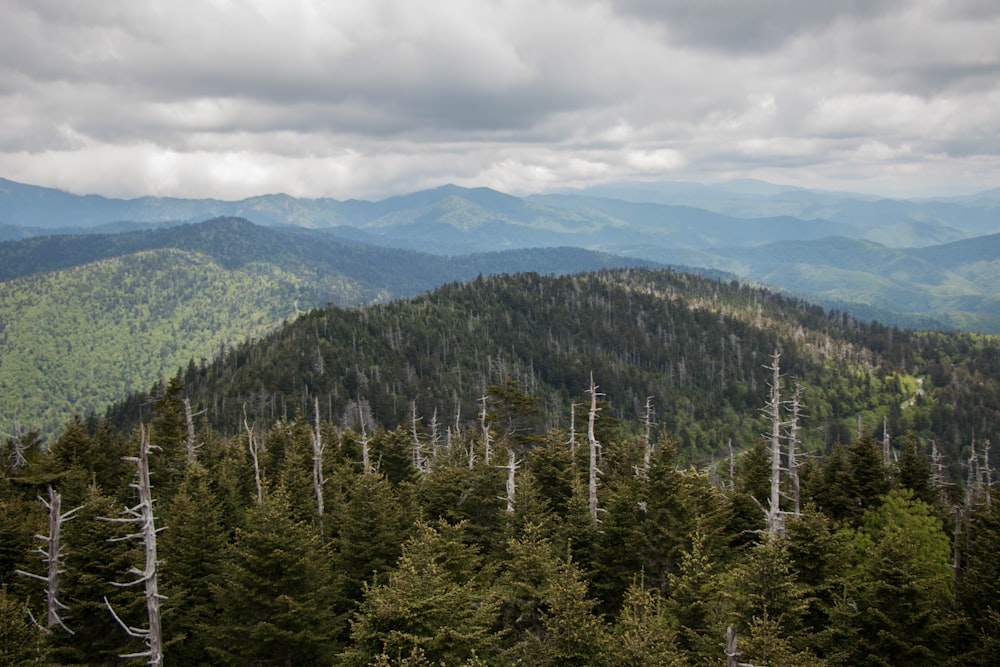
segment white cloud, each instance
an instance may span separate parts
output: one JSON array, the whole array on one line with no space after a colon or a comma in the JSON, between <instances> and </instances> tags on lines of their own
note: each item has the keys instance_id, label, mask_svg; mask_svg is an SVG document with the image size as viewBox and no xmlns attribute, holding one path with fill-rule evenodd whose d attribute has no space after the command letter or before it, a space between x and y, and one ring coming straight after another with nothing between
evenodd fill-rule
<instances>
[{"instance_id":1,"label":"white cloud","mask_svg":"<svg viewBox=\"0 0 1000 667\"><path fill-rule=\"evenodd\" d=\"M707 180L744 175L825 187L885 186L887 173L902 190L910 177L918 194L935 178L941 191L975 181L992 187L1000 173L1000 39L1000 10L994 2L918 0L812 3L662 0L445 0L424 4L395 0L332 3L315 0L256 0L252 2L114 0L68 3L51 0L2 0L0 57L0 176L85 192L233 197L272 191L311 196L376 197L445 182L500 187L523 192L613 179L664 177Z\"/></svg>"}]
</instances>

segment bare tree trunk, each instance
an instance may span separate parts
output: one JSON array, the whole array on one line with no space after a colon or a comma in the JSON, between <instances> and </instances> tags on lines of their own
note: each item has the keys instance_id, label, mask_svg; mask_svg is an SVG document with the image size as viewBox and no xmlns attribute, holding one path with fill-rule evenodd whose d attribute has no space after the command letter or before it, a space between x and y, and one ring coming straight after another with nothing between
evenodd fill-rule
<instances>
[{"instance_id":1,"label":"bare tree trunk","mask_svg":"<svg viewBox=\"0 0 1000 667\"><path fill-rule=\"evenodd\" d=\"M772 536L778 535L782 528L782 519L780 510L781 460L781 421L780 368L779 364L780 354L776 351L772 357L772 365L766 368L772 371L772 378L770 384L770 399L764 413L770 418L772 428L770 439L771 461L770 497L767 515L768 534Z\"/></svg>"},{"instance_id":2,"label":"bare tree trunk","mask_svg":"<svg viewBox=\"0 0 1000 667\"><path fill-rule=\"evenodd\" d=\"M740 662L738 658L742 657L742 653L738 651L738 636L737 632L733 626L729 625L726 631L726 656L727 658L726 667L755 667L747 663Z\"/></svg>"},{"instance_id":3,"label":"bare tree trunk","mask_svg":"<svg viewBox=\"0 0 1000 667\"><path fill-rule=\"evenodd\" d=\"M637 476L644 480L648 478L650 468L653 449L651 434L654 417L652 405L652 397L647 397L645 407L645 412L643 420L644 428L644 445L643 462L642 467Z\"/></svg>"},{"instance_id":4,"label":"bare tree trunk","mask_svg":"<svg viewBox=\"0 0 1000 667\"><path fill-rule=\"evenodd\" d=\"M259 460L259 451L260 445L259 441L255 436L253 429L248 422L246 410L246 406L244 404L244 426L247 433L248 441L248 449L251 457L254 473L256 493L256 499L258 504L263 504L263 493Z\"/></svg>"},{"instance_id":5,"label":"bare tree trunk","mask_svg":"<svg viewBox=\"0 0 1000 667\"><path fill-rule=\"evenodd\" d=\"M511 515L515 512L516 483L515 474L518 468L518 463L513 449L508 449L508 465L503 467L507 470L506 495L506 512Z\"/></svg>"},{"instance_id":6,"label":"bare tree trunk","mask_svg":"<svg viewBox=\"0 0 1000 667\"><path fill-rule=\"evenodd\" d=\"M11 439L12 449L10 457L11 459L11 464L10 468L12 473L16 474L27 464L26 451L25 445L21 437L21 426L17 419L13 419Z\"/></svg>"},{"instance_id":7,"label":"bare tree trunk","mask_svg":"<svg viewBox=\"0 0 1000 667\"><path fill-rule=\"evenodd\" d=\"M484 396L479 400L482 404L482 408L480 412L480 422L483 435L484 447L484 462L489 465L492 455L492 447L490 438L489 425L487 421L487 405L488 397ZM470 468L472 465L473 459L470 453Z\"/></svg>"},{"instance_id":8,"label":"bare tree trunk","mask_svg":"<svg viewBox=\"0 0 1000 667\"><path fill-rule=\"evenodd\" d=\"M986 439L984 447L983 460L983 470L985 489L986 493L985 498L986 506L990 508L991 502L992 474L990 466L989 457L991 446L990 440Z\"/></svg>"},{"instance_id":9,"label":"bare tree trunk","mask_svg":"<svg viewBox=\"0 0 1000 667\"><path fill-rule=\"evenodd\" d=\"M187 464L190 465L196 460L197 450L200 447L196 444L195 437L195 430L193 420L193 415L189 398L185 397L183 401L186 427L187 432L185 444L187 455Z\"/></svg>"},{"instance_id":10,"label":"bare tree trunk","mask_svg":"<svg viewBox=\"0 0 1000 667\"><path fill-rule=\"evenodd\" d=\"M575 409L578 404L572 402L570 413L570 432L568 444L570 448L571 460L575 462L576 437L575 426Z\"/></svg>"},{"instance_id":11,"label":"bare tree trunk","mask_svg":"<svg viewBox=\"0 0 1000 667\"><path fill-rule=\"evenodd\" d=\"M598 516L599 511L598 502L598 477L601 473L598 467L598 462L600 450L600 444L596 438L594 430L597 409L597 387L594 382L592 373L590 383L591 405L588 420L589 464L588 487L589 510L592 522L596 525L600 522Z\"/></svg>"},{"instance_id":12,"label":"bare tree trunk","mask_svg":"<svg viewBox=\"0 0 1000 667\"><path fill-rule=\"evenodd\" d=\"M729 454L729 490L731 491L735 490L735 481L736 477L735 468L736 458L731 438L727 442Z\"/></svg>"},{"instance_id":13,"label":"bare tree trunk","mask_svg":"<svg viewBox=\"0 0 1000 667\"><path fill-rule=\"evenodd\" d=\"M362 462L362 466L364 474L369 474L373 472L370 456L369 443L366 430L366 420L364 411L362 406L362 402L359 398L358 404L360 431L361 429Z\"/></svg>"},{"instance_id":14,"label":"bare tree trunk","mask_svg":"<svg viewBox=\"0 0 1000 667\"><path fill-rule=\"evenodd\" d=\"M59 579L63 571L61 567L61 549L60 538L62 522L71 519L80 508L76 508L65 513L61 513L61 496L49 485L48 490L49 501L39 497L39 499L48 510L49 520L49 532L47 536L38 535L34 537L45 542L46 546L37 548L47 566L47 575L43 577L17 569L18 574L44 582L46 586L46 609L47 613L46 628L50 630L57 625L70 634L75 634L64 623L59 614L60 610L69 609L59 601Z\"/></svg>"},{"instance_id":15,"label":"bare tree trunk","mask_svg":"<svg viewBox=\"0 0 1000 667\"><path fill-rule=\"evenodd\" d=\"M145 562L143 571L133 568L130 572L138 577L134 581L123 583L111 583L116 586L128 587L144 583L147 608L148 627L144 629L129 626L122 621L105 598L105 603L111 614L128 635L145 640L147 651L119 656L123 658L149 657L148 664L157 667L163 663L160 605L161 597L158 592L157 571L156 533L161 529L156 530L148 462L150 445L148 431L140 425L140 445L138 457L125 457L126 460L135 462L137 467L136 482L131 485L139 493L139 502L135 507L124 510L125 518L103 520L115 522L139 524L138 532L113 541L134 539L141 540L144 548Z\"/></svg>"},{"instance_id":16,"label":"bare tree trunk","mask_svg":"<svg viewBox=\"0 0 1000 667\"><path fill-rule=\"evenodd\" d=\"M323 457L325 446L321 440L319 400L317 396L314 403L315 417L314 430L312 434L313 462L313 482L317 505L318 526L320 536L324 537L324 497L323 488L325 481L323 477Z\"/></svg>"},{"instance_id":17,"label":"bare tree trunk","mask_svg":"<svg viewBox=\"0 0 1000 667\"><path fill-rule=\"evenodd\" d=\"M425 453L423 444L420 440L417 428L418 419L416 409L415 401L411 401L411 432L413 440L413 463L416 470L420 473L426 475L429 471L429 461Z\"/></svg>"},{"instance_id":18,"label":"bare tree trunk","mask_svg":"<svg viewBox=\"0 0 1000 667\"><path fill-rule=\"evenodd\" d=\"M788 469L792 486L793 511L796 516L800 515L800 480L798 472L799 465L797 458L797 451L799 443L798 435L801 403L801 386L796 380L792 403L792 414L789 427L788 446Z\"/></svg>"},{"instance_id":19,"label":"bare tree trunk","mask_svg":"<svg viewBox=\"0 0 1000 667\"><path fill-rule=\"evenodd\" d=\"M889 468L891 461L891 440L887 423L887 417L884 416L883 421L883 463L884 467Z\"/></svg>"}]
</instances>

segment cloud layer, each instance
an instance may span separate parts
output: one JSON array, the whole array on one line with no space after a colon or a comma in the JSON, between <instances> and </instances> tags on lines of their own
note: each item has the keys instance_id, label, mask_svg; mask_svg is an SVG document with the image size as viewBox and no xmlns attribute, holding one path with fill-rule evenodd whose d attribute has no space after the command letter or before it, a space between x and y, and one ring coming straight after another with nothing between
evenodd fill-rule
<instances>
[{"instance_id":1,"label":"cloud layer","mask_svg":"<svg viewBox=\"0 0 1000 667\"><path fill-rule=\"evenodd\" d=\"M176 0L165 4L138 0L0 0L0 112L0 175L17 180L116 196L151 194L232 198L281 191L300 196L377 197L449 182L527 193L621 179L687 179L709 181L752 176L792 184L910 195L995 187L1000 181L1000 5L990 0L833 0L823 3L704 0L472 0L331 2L300 0Z\"/></svg>"}]
</instances>

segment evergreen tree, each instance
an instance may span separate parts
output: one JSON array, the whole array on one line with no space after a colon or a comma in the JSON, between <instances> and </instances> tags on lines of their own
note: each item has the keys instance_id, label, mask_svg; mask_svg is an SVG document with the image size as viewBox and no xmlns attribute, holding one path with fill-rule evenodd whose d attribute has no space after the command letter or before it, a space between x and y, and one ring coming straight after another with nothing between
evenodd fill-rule
<instances>
[{"instance_id":1,"label":"evergreen tree","mask_svg":"<svg viewBox=\"0 0 1000 667\"><path fill-rule=\"evenodd\" d=\"M677 643L694 665L716 665L722 649L723 625L721 615L721 600L722 596L718 563L711 558L705 549L707 538L697 525L693 532L690 545L682 554L678 573L669 575L669 587L670 593L667 603L667 610L677 634Z\"/></svg>"},{"instance_id":2,"label":"evergreen tree","mask_svg":"<svg viewBox=\"0 0 1000 667\"><path fill-rule=\"evenodd\" d=\"M335 611L330 604L333 592L327 553L311 525L295 521L285 490L279 485L259 507L247 512L247 525L237 531L222 568L221 583L211 589L221 609L223 622L216 625L209 650L214 660L226 664L268 663L281 664L321 664L331 661L336 647L333 641Z\"/></svg>"},{"instance_id":3,"label":"evergreen tree","mask_svg":"<svg viewBox=\"0 0 1000 667\"><path fill-rule=\"evenodd\" d=\"M675 632L668 617L664 600L656 590L647 588L643 585L641 578L637 578L625 592L623 604L611 634L611 647L608 651L606 663L611 667L630 667L636 665L651 667L682 667L688 664L676 643Z\"/></svg>"},{"instance_id":4,"label":"evergreen tree","mask_svg":"<svg viewBox=\"0 0 1000 667\"><path fill-rule=\"evenodd\" d=\"M850 664L859 665L903 664L917 666L941 665L947 658L956 627L953 603L953 577L949 541L937 519L926 504L913 498L909 492L893 491L886 496L883 504L866 512L855 540L855 570L848 584L857 611L855 637Z\"/></svg>"},{"instance_id":5,"label":"evergreen tree","mask_svg":"<svg viewBox=\"0 0 1000 667\"><path fill-rule=\"evenodd\" d=\"M334 512L338 519L335 526L333 566L336 592L333 605L342 612L338 624L338 633L346 632L349 611L362 599L365 583L371 583L374 574L388 572L398 560L404 543L412 533L416 514L406 485L394 487L382 474L368 473L358 474L342 471L336 476L342 487Z\"/></svg>"},{"instance_id":6,"label":"evergreen tree","mask_svg":"<svg viewBox=\"0 0 1000 667\"><path fill-rule=\"evenodd\" d=\"M163 593L163 626L165 659L175 664L209 664L212 660L208 648L219 624L227 623L218 600L212 592L222 585L222 569L227 546L227 532L222 522L223 510L212 488L208 473L198 461L190 464L177 492L163 510L162 522L167 528L158 539L158 550L163 559L160 580Z\"/></svg>"},{"instance_id":7,"label":"evergreen tree","mask_svg":"<svg viewBox=\"0 0 1000 667\"><path fill-rule=\"evenodd\" d=\"M494 634L498 605L480 571L481 559L474 547L464 544L464 528L441 521L433 525L422 524L417 527L415 536L406 543L397 567L388 573L384 582L366 587L364 598L352 620L351 648L341 656L344 664L363 666L375 662L378 656L419 656L429 664L459 665L480 653L489 654L499 639Z\"/></svg>"},{"instance_id":8,"label":"evergreen tree","mask_svg":"<svg viewBox=\"0 0 1000 667\"><path fill-rule=\"evenodd\" d=\"M0 664L21 667L44 667L49 664L49 651L44 632L32 622L27 604L8 595L6 586L0 586Z\"/></svg>"},{"instance_id":9,"label":"evergreen tree","mask_svg":"<svg viewBox=\"0 0 1000 667\"><path fill-rule=\"evenodd\" d=\"M963 563L957 578L957 598L967 624L962 630L962 644L968 647L966 658L967 664L982 665L994 664L999 656L1000 644L1000 497L995 490L989 503L971 512L966 527L967 539L962 558Z\"/></svg>"},{"instance_id":10,"label":"evergreen tree","mask_svg":"<svg viewBox=\"0 0 1000 667\"><path fill-rule=\"evenodd\" d=\"M68 607L61 616L74 635L53 634L53 652L60 662L71 664L108 664L118 661L118 656L143 651L142 643L124 634L108 610L108 602L123 620L133 626L141 626L139 619L145 618L146 608L142 593L134 588L115 587L112 583L130 580L128 573L142 558L142 553L134 541L118 541L131 530L121 524L108 522L100 518L118 518L123 508L121 503L101 493L94 484L88 488L80 510L72 521L66 522L62 532L64 551L65 574L61 577L61 601Z\"/></svg>"},{"instance_id":11,"label":"evergreen tree","mask_svg":"<svg viewBox=\"0 0 1000 667\"><path fill-rule=\"evenodd\" d=\"M785 538L768 536L748 551L745 561L732 573L730 584L735 626L744 631L752 618L767 618L789 636L798 633L802 625L802 618L807 608L802 588L793 569Z\"/></svg>"},{"instance_id":12,"label":"evergreen tree","mask_svg":"<svg viewBox=\"0 0 1000 667\"><path fill-rule=\"evenodd\" d=\"M539 616L542 627L535 632L527 633L522 641L511 648L507 654L511 658L527 664L559 666L566 665L600 665L610 648L606 629L599 616L594 613L597 601L589 597L586 583L572 559L557 562L548 572L549 576L542 590L543 595Z\"/></svg>"},{"instance_id":13,"label":"evergreen tree","mask_svg":"<svg viewBox=\"0 0 1000 667\"><path fill-rule=\"evenodd\" d=\"M921 450L917 434L911 431L906 436L904 443L904 448L899 460L898 469L898 478L900 487L911 490L915 498L933 506L939 501L939 494L933 487L931 482L932 474L932 469L930 460L926 453Z\"/></svg>"},{"instance_id":14,"label":"evergreen tree","mask_svg":"<svg viewBox=\"0 0 1000 667\"><path fill-rule=\"evenodd\" d=\"M848 448L848 458L852 479L852 513L856 518L870 509L876 508L881 502L881 498L889 489L888 472L883 463L883 457L880 446L870 434L866 434Z\"/></svg>"},{"instance_id":15,"label":"evergreen tree","mask_svg":"<svg viewBox=\"0 0 1000 667\"><path fill-rule=\"evenodd\" d=\"M605 513L595 541L594 560L590 565L591 574L589 578L595 595L601 600L600 611L607 614L616 613L622 603L625 593L644 566L645 531L643 524L646 518L645 485L633 476L620 479L605 494Z\"/></svg>"}]
</instances>

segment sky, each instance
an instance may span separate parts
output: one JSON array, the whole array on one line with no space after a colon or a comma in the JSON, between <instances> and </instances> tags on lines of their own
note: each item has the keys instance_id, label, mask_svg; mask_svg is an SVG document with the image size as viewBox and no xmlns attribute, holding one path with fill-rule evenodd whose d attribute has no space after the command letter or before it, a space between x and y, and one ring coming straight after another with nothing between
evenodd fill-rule
<instances>
[{"instance_id":1,"label":"sky","mask_svg":"<svg viewBox=\"0 0 1000 667\"><path fill-rule=\"evenodd\" d=\"M1000 3L995 0L432 0L86 0L0 0L0 176L22 182L117 197L150 195L234 199L280 191L294 196L375 199L441 185L486 186L514 194L556 191L618 181L719 181L754 178L790 185L907 197L968 193L1000 186Z\"/></svg>"}]
</instances>

